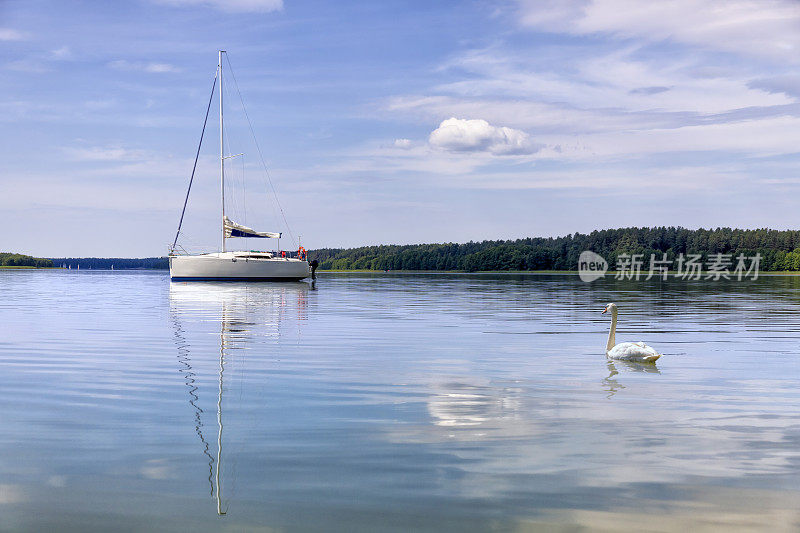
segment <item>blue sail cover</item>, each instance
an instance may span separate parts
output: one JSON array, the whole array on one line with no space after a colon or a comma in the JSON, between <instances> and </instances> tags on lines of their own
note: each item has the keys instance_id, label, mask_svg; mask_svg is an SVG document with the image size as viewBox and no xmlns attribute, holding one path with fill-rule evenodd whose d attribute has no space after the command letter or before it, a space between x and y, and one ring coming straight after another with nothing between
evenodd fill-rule
<instances>
[{"instance_id":1,"label":"blue sail cover","mask_svg":"<svg viewBox=\"0 0 800 533\"><path fill-rule=\"evenodd\" d=\"M223 216L223 221L226 238L236 237L255 238L281 238L281 233L273 232L260 232L253 230L253 229L231 221L227 216Z\"/></svg>"},{"instance_id":2,"label":"blue sail cover","mask_svg":"<svg viewBox=\"0 0 800 533\"><path fill-rule=\"evenodd\" d=\"M251 232L245 232L238 229L232 229L228 237L238 237L261 238L267 238L266 236Z\"/></svg>"}]
</instances>

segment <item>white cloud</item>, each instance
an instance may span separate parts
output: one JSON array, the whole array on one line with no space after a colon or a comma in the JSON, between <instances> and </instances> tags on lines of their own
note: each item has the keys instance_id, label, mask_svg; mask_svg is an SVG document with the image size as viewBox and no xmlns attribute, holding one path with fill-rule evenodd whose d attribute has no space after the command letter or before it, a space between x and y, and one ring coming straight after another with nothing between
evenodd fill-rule
<instances>
[{"instance_id":1,"label":"white cloud","mask_svg":"<svg viewBox=\"0 0 800 533\"><path fill-rule=\"evenodd\" d=\"M107 98L103 99L89 100L83 103L84 107L89 110L95 111L102 110L107 110L112 108L118 103L116 99L112 98Z\"/></svg>"},{"instance_id":2,"label":"white cloud","mask_svg":"<svg viewBox=\"0 0 800 533\"><path fill-rule=\"evenodd\" d=\"M410 139L400 138L402 139L396 139L393 144L395 148L408 149L412 147L412 142Z\"/></svg>"},{"instance_id":3,"label":"white cloud","mask_svg":"<svg viewBox=\"0 0 800 533\"><path fill-rule=\"evenodd\" d=\"M19 59L8 63L5 65L5 69L21 72L38 74L48 72L49 69L36 59Z\"/></svg>"},{"instance_id":4,"label":"white cloud","mask_svg":"<svg viewBox=\"0 0 800 533\"><path fill-rule=\"evenodd\" d=\"M761 157L766 157L796 153L800 140L800 117L792 116L777 116L751 120L742 120L713 124L694 125L677 128L614 132L584 137L586 148L582 149L580 154L564 152L563 157L595 158L599 156L624 157L661 153L680 152L728 152L733 157L743 155Z\"/></svg>"},{"instance_id":5,"label":"white cloud","mask_svg":"<svg viewBox=\"0 0 800 533\"><path fill-rule=\"evenodd\" d=\"M412 173L445 176L460 176L471 173L480 167L502 159L498 158L487 152L453 152L435 148L426 143L414 143L408 148L400 150L391 145L368 143L355 149L343 153L337 162L320 167L313 167L293 177L294 181L303 181L324 174L335 177L330 181L338 184L343 179L358 174L407 175Z\"/></svg>"},{"instance_id":6,"label":"white cloud","mask_svg":"<svg viewBox=\"0 0 800 533\"><path fill-rule=\"evenodd\" d=\"M66 150L65 164L61 173L17 171L9 174L18 185L7 191L0 198L0 209L11 209L26 205L28 209L42 208L47 210L60 208L83 209L111 209L133 212L152 210L173 213L183 200L186 190L187 177L192 170L193 158L175 158L159 153L97 148L86 150L84 154L77 150ZM218 169L218 159L201 157L198 166L198 174L213 176ZM219 201L217 188L210 182L212 202ZM202 194L193 205L198 208L203 204ZM48 190L48 195L40 195L41 190Z\"/></svg>"},{"instance_id":7,"label":"white cloud","mask_svg":"<svg viewBox=\"0 0 800 533\"><path fill-rule=\"evenodd\" d=\"M144 69L146 72L157 73L180 72L178 68L172 65L164 63L149 63L144 66Z\"/></svg>"},{"instance_id":8,"label":"white cloud","mask_svg":"<svg viewBox=\"0 0 800 533\"><path fill-rule=\"evenodd\" d=\"M389 180L393 176L406 181L415 176L426 181L434 177L439 185L460 188L483 189L583 189L615 191L652 190L710 190L748 179L747 166L735 161L723 164L698 161L664 166L659 159L650 159L651 155L675 151L687 152L720 149L758 152L762 149L773 149L776 137L785 137L782 148L796 147L800 133L787 137L792 128L800 132L800 126L787 120L785 124L752 124L728 125L637 133L633 132L596 135L586 139L588 146L566 136L547 138L563 144L544 147L534 154L521 158L497 157L487 151L455 152L415 143L408 149L400 150L388 145L367 145L358 150L341 154L344 158L339 163L306 170L292 178L300 182L325 176L339 187L355 174L380 175ZM762 146L752 147L749 143L750 136L742 128L758 128L752 134L764 137ZM727 128L723 140L717 130ZM717 136L712 144L702 139ZM548 161L548 166L540 166L539 161ZM774 129L772 136L764 134Z\"/></svg>"},{"instance_id":9,"label":"white cloud","mask_svg":"<svg viewBox=\"0 0 800 533\"><path fill-rule=\"evenodd\" d=\"M96 147L80 148L70 147L64 149L65 154L73 161L84 161L88 162L109 161L138 161L143 159L146 154L138 150L131 150L120 147Z\"/></svg>"},{"instance_id":10,"label":"white cloud","mask_svg":"<svg viewBox=\"0 0 800 533\"><path fill-rule=\"evenodd\" d=\"M527 27L576 35L592 34L592 40L574 39L568 44L537 44L535 49L505 46L501 41L487 48L467 51L448 60L441 70L454 75L454 81L431 87L427 93L396 96L386 101L387 112L414 115L418 121L445 121L430 135L430 146L451 152L497 154L533 154L525 160L574 165L611 165L627 160L633 169L646 158L668 153L727 154L729 158L777 156L796 153L800 118L800 92L796 67L786 61L777 67L751 57L744 50L736 63L720 57L714 21L746 33L739 18L724 10L698 7L697 17L689 16L689 0L670 2L671 9L684 9L670 19L661 3L649 10L622 0L567 1L521 3ZM754 19L754 34L766 31L769 21L800 10L780 1L767 5L766 14L753 14L753 3L733 1L741 17ZM632 21L630 30L616 17L602 18L603 8L622 13L621 20L648 19L652 31L640 32ZM516 183L516 179L490 179L487 184ZM483 121L466 121L449 118L462 116L483 117ZM540 145L534 146L525 132L534 132ZM517 167L520 177L534 169ZM780 39L782 23L773 21ZM432 155L410 151L423 160ZM504 124L510 131L504 132L492 124ZM479 165L474 169L477 174L488 171ZM671 24L677 25L674 36L669 29ZM647 46L662 38L658 47ZM694 34L683 26L695 27ZM692 174L684 168L680 175Z\"/></svg>"},{"instance_id":11,"label":"white cloud","mask_svg":"<svg viewBox=\"0 0 800 533\"><path fill-rule=\"evenodd\" d=\"M751 77L743 66L727 75L697 73L699 58L676 51L656 58L638 55L635 47L626 47L608 52L598 53L588 49L578 55L573 51L553 50L548 52L553 61L569 61L569 68L556 68L548 61L540 62L529 54L494 48L471 51L452 61L447 65L472 74L468 78L435 87L436 92L473 98L482 97L523 99L530 102L564 103L574 107L636 111L654 110L672 112L718 113L744 107L780 105L793 102L792 98L751 85Z\"/></svg>"},{"instance_id":12,"label":"white cloud","mask_svg":"<svg viewBox=\"0 0 800 533\"><path fill-rule=\"evenodd\" d=\"M141 71L151 73L172 73L179 72L182 70L173 65L165 63L143 62L133 62L125 60L115 60L108 63L109 67L117 70L132 71Z\"/></svg>"},{"instance_id":13,"label":"white cloud","mask_svg":"<svg viewBox=\"0 0 800 533\"><path fill-rule=\"evenodd\" d=\"M525 22L516 32L547 31L572 36L562 41L539 40L532 46L500 40L485 48L466 50L449 58L438 71L444 82L414 94L400 94L384 101L385 112L421 123L441 123L426 143L412 143L409 148L387 147L368 156L376 163L370 167L367 154L350 162L350 169L422 179L434 177L440 186L501 190L543 189L564 191L573 196L587 193L612 195L653 190L681 194L746 188L757 182L766 188L764 177L785 185L792 172L767 168L771 158L793 157L800 142L800 89L797 57L781 61L783 50L766 45L762 51L745 50L772 32L780 41L787 32L779 18L797 11L782 0L766 5L764 13L754 14L752 3L732 0L739 15L682 0L660 4L633 4L623 0L556 1L548 5L544 0L521 4ZM725 26L744 35L745 46L726 44ZM639 31L637 16L647 20L649 30ZM669 16L663 11L679 7L685 11ZM612 10L620 17L604 17L602 9ZM465 120L451 117L480 117L484 120ZM507 153L522 157L496 157ZM527 132L535 133L536 145Z\"/></svg>"},{"instance_id":14,"label":"white cloud","mask_svg":"<svg viewBox=\"0 0 800 533\"><path fill-rule=\"evenodd\" d=\"M175 6L201 6L213 8L227 12L260 12L264 13L282 10L283 6L283 0L156 0L158 3Z\"/></svg>"},{"instance_id":15,"label":"white cloud","mask_svg":"<svg viewBox=\"0 0 800 533\"><path fill-rule=\"evenodd\" d=\"M642 2L638 0L520 0L521 21L525 25L545 31L584 35L603 33L622 38L638 38L650 41L671 41L711 49L786 60L796 63L800 62L800 3L793 0L776 0L768 2L756 0L674 0L667 2Z\"/></svg>"},{"instance_id":16,"label":"white cloud","mask_svg":"<svg viewBox=\"0 0 800 533\"><path fill-rule=\"evenodd\" d=\"M617 165L603 165L595 168L585 166L567 173L562 170L553 171L503 172L483 172L478 175L469 176L459 185L473 188L517 190L532 189L560 189L565 190L584 189L614 193L621 191L631 192L680 191L717 190L722 187L731 187L746 181L747 177L745 173L736 169L719 168L712 166L683 166L664 168L633 169Z\"/></svg>"},{"instance_id":17,"label":"white cloud","mask_svg":"<svg viewBox=\"0 0 800 533\"><path fill-rule=\"evenodd\" d=\"M61 47L45 53L36 53L7 63L3 66L9 70L20 72L35 73L43 73L52 71L52 63L56 61L65 61L73 58L71 50L66 46ZM0 30L0 42L2 40L3 30Z\"/></svg>"},{"instance_id":18,"label":"white cloud","mask_svg":"<svg viewBox=\"0 0 800 533\"><path fill-rule=\"evenodd\" d=\"M13 29L7 28L0 28L0 41L17 41L26 39L27 35L23 33Z\"/></svg>"},{"instance_id":19,"label":"white cloud","mask_svg":"<svg viewBox=\"0 0 800 533\"><path fill-rule=\"evenodd\" d=\"M51 51L50 58L54 60L68 60L72 58L73 54L68 46L63 46L59 48Z\"/></svg>"},{"instance_id":20,"label":"white cloud","mask_svg":"<svg viewBox=\"0 0 800 533\"><path fill-rule=\"evenodd\" d=\"M492 123L504 123L537 132L536 139L543 146L531 156L530 160L591 161L601 165L610 160L634 159L653 154L703 152L729 153L729 157L767 157L796 153L800 140L800 106L768 108L709 116L688 116L684 113L625 112L613 109L586 110L532 102L451 98L447 97L407 97L393 99L388 105L391 112L408 113L422 117L439 117L462 113L488 117ZM421 158L429 158L429 154L413 152Z\"/></svg>"},{"instance_id":21,"label":"white cloud","mask_svg":"<svg viewBox=\"0 0 800 533\"><path fill-rule=\"evenodd\" d=\"M438 128L429 135L429 143L434 147L457 152L489 152L496 155L515 155L530 154L539 150L541 146L532 142L528 134L522 131L507 127L496 127L481 119L466 119L450 118L441 122Z\"/></svg>"},{"instance_id":22,"label":"white cloud","mask_svg":"<svg viewBox=\"0 0 800 533\"><path fill-rule=\"evenodd\" d=\"M622 113L601 109L580 109L559 104L554 104L520 99L508 100L492 97L468 97L407 95L390 99L386 102L386 109L392 113L412 114L422 120L440 120L457 115L482 116L492 123L501 123L519 129L536 130L541 137L542 132L557 133L594 132L649 127L665 127L675 123L675 119L666 114L644 113Z\"/></svg>"}]
</instances>

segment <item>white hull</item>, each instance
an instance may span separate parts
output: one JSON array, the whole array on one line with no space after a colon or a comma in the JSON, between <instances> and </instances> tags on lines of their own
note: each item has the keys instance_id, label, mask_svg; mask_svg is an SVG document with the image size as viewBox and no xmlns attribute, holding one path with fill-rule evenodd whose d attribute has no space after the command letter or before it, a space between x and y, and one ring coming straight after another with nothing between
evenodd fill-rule
<instances>
[{"instance_id":1,"label":"white hull","mask_svg":"<svg viewBox=\"0 0 800 533\"><path fill-rule=\"evenodd\" d=\"M309 276L309 266L307 261L293 258L274 257L270 254L243 252L225 252L198 255L170 256L170 276L173 281L294 281L303 279Z\"/></svg>"}]
</instances>

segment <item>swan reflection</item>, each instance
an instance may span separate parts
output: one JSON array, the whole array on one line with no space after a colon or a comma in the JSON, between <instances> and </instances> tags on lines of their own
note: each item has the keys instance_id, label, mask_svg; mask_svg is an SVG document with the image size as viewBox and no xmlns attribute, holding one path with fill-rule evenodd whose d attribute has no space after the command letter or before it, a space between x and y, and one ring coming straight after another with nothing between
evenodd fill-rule
<instances>
[{"instance_id":1,"label":"swan reflection","mask_svg":"<svg viewBox=\"0 0 800 533\"><path fill-rule=\"evenodd\" d=\"M226 368L236 350L246 349L258 338L280 338L282 324L289 314L297 313L297 318L302 321L307 318L307 284L211 284L171 283L169 295L171 315L179 370L183 377L194 418L194 428L202 447L202 452L208 459L208 479L211 495L216 501L216 512L220 517L228 514L223 495L223 397L227 386L224 380ZM201 406L202 369L209 359L202 354L209 349L199 341L193 351L190 345L187 329L200 329L216 325L218 338L216 378L216 450L210 445L203 420L204 410Z\"/></svg>"},{"instance_id":2,"label":"swan reflection","mask_svg":"<svg viewBox=\"0 0 800 533\"><path fill-rule=\"evenodd\" d=\"M607 367L609 371L609 375L602 380L603 384L603 389L608 392L607 399L612 397L618 392L626 387L617 380L616 376L620 374L618 367L624 371L633 372L652 373L659 374L661 373L654 363L641 363L617 360L607 360Z\"/></svg>"}]
</instances>

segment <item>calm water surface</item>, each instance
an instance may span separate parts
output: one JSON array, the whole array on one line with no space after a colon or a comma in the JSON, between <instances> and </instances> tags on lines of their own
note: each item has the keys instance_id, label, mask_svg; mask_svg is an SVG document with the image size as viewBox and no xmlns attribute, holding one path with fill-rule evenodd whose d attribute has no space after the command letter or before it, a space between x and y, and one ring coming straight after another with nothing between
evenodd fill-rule
<instances>
[{"instance_id":1,"label":"calm water surface","mask_svg":"<svg viewBox=\"0 0 800 533\"><path fill-rule=\"evenodd\" d=\"M170 283L165 272L1 271L0 276L0 531L190 531L554 531L799 530L800 518L800 278L772 277L746 282L583 282L572 276L405 275L323 274L316 284L254 284ZM604 352L609 318L599 313L609 300L620 304L619 340L646 341L666 354L654 368L606 362Z\"/></svg>"}]
</instances>

